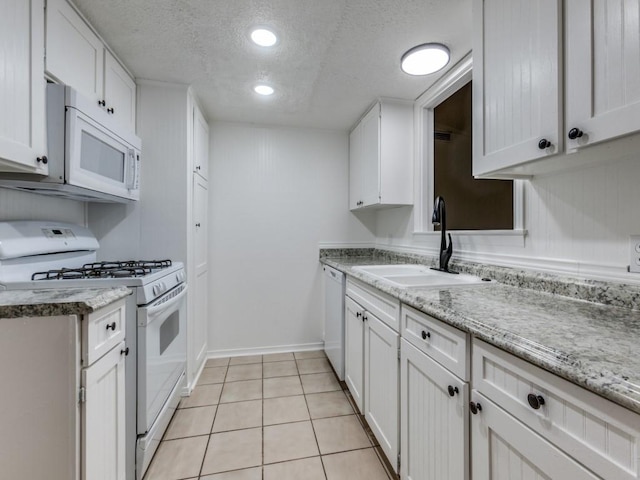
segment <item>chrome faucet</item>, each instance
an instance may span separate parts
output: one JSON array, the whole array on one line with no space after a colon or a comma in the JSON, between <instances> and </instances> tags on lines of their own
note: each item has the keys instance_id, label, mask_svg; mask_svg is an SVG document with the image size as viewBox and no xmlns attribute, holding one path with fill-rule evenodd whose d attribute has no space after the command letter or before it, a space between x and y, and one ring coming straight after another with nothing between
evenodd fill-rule
<instances>
[{"instance_id":1,"label":"chrome faucet","mask_svg":"<svg viewBox=\"0 0 640 480\"><path fill-rule=\"evenodd\" d=\"M448 264L452 255L452 244L451 235L446 233L446 212L444 198L439 196L435 198L432 220L432 224L441 226L441 241L439 257L439 268L432 268L436 270L454 274L459 273L454 271L449 270ZM446 240L448 234L449 244L448 247Z\"/></svg>"}]
</instances>

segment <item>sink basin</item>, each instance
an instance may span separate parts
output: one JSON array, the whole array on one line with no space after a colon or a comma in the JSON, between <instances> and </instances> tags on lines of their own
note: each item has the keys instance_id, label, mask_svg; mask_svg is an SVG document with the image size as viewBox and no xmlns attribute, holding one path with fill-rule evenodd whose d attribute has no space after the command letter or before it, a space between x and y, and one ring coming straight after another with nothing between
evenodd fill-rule
<instances>
[{"instance_id":1,"label":"sink basin","mask_svg":"<svg viewBox=\"0 0 640 480\"><path fill-rule=\"evenodd\" d=\"M399 288L418 287L448 287L474 285L484 285L492 282L471 275L463 274L452 274L433 270L428 267L421 265L387 265L365 266L353 267L353 270L367 274L377 279Z\"/></svg>"}]
</instances>

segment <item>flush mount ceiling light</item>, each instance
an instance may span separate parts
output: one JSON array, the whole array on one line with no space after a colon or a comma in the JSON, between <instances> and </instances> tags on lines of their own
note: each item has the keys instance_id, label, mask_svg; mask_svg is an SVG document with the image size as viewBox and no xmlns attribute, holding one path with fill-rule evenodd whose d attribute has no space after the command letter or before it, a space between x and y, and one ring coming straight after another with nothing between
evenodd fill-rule
<instances>
[{"instance_id":1,"label":"flush mount ceiling light","mask_svg":"<svg viewBox=\"0 0 640 480\"><path fill-rule=\"evenodd\" d=\"M404 72L411 75L427 75L439 71L448 64L450 57L449 49L444 45L436 43L427 43L415 47L406 52L402 57L401 62L401 67Z\"/></svg>"},{"instance_id":2,"label":"flush mount ceiling light","mask_svg":"<svg viewBox=\"0 0 640 480\"><path fill-rule=\"evenodd\" d=\"M267 96L271 95L274 93L274 89L270 86L262 84L261 84L254 86L254 91L260 95Z\"/></svg>"},{"instance_id":3,"label":"flush mount ceiling light","mask_svg":"<svg viewBox=\"0 0 640 480\"><path fill-rule=\"evenodd\" d=\"M254 43L260 46L266 47L270 47L276 44L277 38L275 34L271 31L267 29L263 28L259 28L252 31L250 37Z\"/></svg>"}]
</instances>

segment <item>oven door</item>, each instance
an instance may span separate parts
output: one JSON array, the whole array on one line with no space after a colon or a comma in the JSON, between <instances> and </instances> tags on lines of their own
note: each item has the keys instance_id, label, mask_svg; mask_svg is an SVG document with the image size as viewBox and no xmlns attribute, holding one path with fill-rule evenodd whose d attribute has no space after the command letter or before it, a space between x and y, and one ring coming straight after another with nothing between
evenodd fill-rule
<instances>
[{"instance_id":1,"label":"oven door","mask_svg":"<svg viewBox=\"0 0 640 480\"><path fill-rule=\"evenodd\" d=\"M142 435L150 430L158 415L180 377L185 372L187 351L186 338L186 298L187 286L184 282L149 304L138 308L138 406L138 434Z\"/></svg>"}]
</instances>

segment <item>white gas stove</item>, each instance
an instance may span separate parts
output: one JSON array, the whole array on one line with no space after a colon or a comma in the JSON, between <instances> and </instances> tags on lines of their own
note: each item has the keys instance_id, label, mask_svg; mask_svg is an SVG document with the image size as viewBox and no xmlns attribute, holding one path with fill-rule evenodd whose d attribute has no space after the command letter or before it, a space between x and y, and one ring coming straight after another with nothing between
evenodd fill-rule
<instances>
[{"instance_id":1,"label":"white gas stove","mask_svg":"<svg viewBox=\"0 0 640 480\"><path fill-rule=\"evenodd\" d=\"M96 260L99 243L90 231L83 227L66 223L39 221L18 221L14 222L0 222L0 290L82 288L127 286L135 293L127 299L126 342L130 352L125 364L126 386L127 444L126 448L127 480L142 478L177 405L185 383L186 351L186 299L187 287L182 263L169 260L134 260L100 262Z\"/></svg>"}]
</instances>

